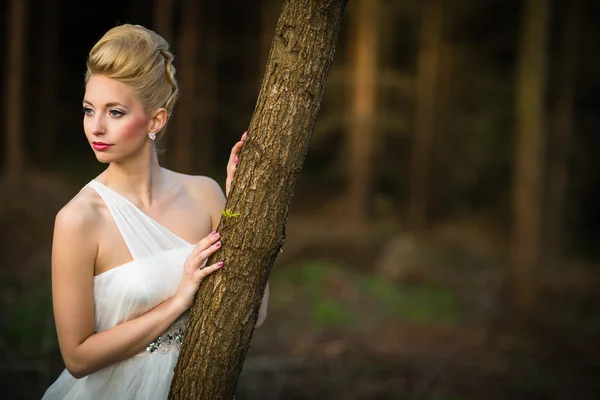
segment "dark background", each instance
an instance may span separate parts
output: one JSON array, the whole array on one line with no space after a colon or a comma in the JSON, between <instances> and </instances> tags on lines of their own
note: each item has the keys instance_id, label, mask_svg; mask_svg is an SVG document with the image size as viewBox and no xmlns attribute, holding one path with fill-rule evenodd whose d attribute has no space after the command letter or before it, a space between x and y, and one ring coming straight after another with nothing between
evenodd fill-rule
<instances>
[{"instance_id":1,"label":"dark background","mask_svg":"<svg viewBox=\"0 0 600 400\"><path fill-rule=\"evenodd\" d=\"M600 83L598 48L600 2L589 0L538 1L548 6L547 41L527 52L522 51L527 30L541 11L525 14L526 5L536 0L405 0L350 0L315 130L288 221L288 238L271 276L272 296L268 321L254 335L236 399L591 399L600 394L597 372L600 366L599 336L600 184L598 95ZM23 1L25 13L16 19L10 11L19 0L2 0L0 26L3 127L0 131L0 344L0 382L7 399L38 398L64 368L55 338L50 293L50 249L54 214L106 166L98 164L83 134L81 106L86 55L107 29L125 22L153 28L173 45L182 94L166 137L160 143L162 164L177 171L211 176L224 185L226 161L231 147L250 123L282 1L171 1L172 18L160 19L156 11L162 0L81 2L62 0ZM539 113L517 101L520 93L542 100ZM518 79L522 70L542 78L542 86ZM527 212L516 212L515 195L524 192ZM25 34L21 57L14 58L19 29ZM442 26L436 35L435 5L441 4ZM178 148L180 137L190 135L193 148ZM539 171L539 178L517 184L531 170ZM539 149L518 139L523 137L540 139ZM432 136L430 145L416 146L421 137ZM16 69L9 68L10 59L21 60ZM533 121L530 130L519 125L523 120ZM177 121L192 119L191 130ZM540 64L526 57L539 53ZM520 228L532 233L518 237Z\"/></svg>"}]
</instances>

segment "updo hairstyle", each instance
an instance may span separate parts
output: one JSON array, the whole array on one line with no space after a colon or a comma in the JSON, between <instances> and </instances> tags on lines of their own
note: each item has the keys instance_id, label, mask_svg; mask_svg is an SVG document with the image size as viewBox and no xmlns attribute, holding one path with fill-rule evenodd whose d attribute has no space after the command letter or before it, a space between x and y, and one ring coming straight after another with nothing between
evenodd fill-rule
<instances>
[{"instance_id":1,"label":"updo hairstyle","mask_svg":"<svg viewBox=\"0 0 600 400\"><path fill-rule=\"evenodd\" d=\"M166 110L169 119L171 115L179 93L179 89L175 77L174 56L169 50L169 44L159 35L153 31L138 25L124 24L111 29L96 43L89 53L85 78L86 85L92 75L96 74L105 76L127 84L133 89L148 114L152 113L163 106ZM161 136L165 130L166 125L157 136Z\"/></svg>"}]
</instances>

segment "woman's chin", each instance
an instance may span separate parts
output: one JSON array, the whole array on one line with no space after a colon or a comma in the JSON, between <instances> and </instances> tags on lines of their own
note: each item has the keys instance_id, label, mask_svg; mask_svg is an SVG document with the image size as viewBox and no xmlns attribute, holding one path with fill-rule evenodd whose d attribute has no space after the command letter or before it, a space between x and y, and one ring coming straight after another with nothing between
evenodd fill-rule
<instances>
[{"instance_id":1,"label":"woman's chin","mask_svg":"<svg viewBox=\"0 0 600 400\"><path fill-rule=\"evenodd\" d=\"M96 152L96 155L95 153L97 160L101 163L110 163L116 161L116 157L113 156L115 155L111 155L103 153Z\"/></svg>"}]
</instances>

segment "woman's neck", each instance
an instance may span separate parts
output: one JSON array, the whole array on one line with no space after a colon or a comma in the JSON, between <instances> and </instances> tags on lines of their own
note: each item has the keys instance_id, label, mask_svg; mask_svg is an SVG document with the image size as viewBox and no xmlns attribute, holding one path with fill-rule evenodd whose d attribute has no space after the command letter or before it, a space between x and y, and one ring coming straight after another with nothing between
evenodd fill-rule
<instances>
[{"instance_id":1,"label":"woman's neck","mask_svg":"<svg viewBox=\"0 0 600 400\"><path fill-rule=\"evenodd\" d=\"M104 173L104 180L106 184L118 192L133 200L139 205L145 207L151 205L154 197L164 184L164 171L160 166L158 162L158 157L155 149L151 147L150 151L137 157L119 162L111 163Z\"/></svg>"}]
</instances>

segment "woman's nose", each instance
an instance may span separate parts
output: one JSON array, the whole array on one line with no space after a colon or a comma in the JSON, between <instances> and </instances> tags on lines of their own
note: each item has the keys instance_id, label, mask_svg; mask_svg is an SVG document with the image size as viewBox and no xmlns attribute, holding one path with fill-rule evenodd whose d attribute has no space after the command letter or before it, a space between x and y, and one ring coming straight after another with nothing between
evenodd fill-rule
<instances>
[{"instance_id":1,"label":"woman's nose","mask_svg":"<svg viewBox=\"0 0 600 400\"><path fill-rule=\"evenodd\" d=\"M96 115L93 119L91 128L92 134L96 136L105 134L106 130L104 118L100 115Z\"/></svg>"}]
</instances>

